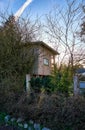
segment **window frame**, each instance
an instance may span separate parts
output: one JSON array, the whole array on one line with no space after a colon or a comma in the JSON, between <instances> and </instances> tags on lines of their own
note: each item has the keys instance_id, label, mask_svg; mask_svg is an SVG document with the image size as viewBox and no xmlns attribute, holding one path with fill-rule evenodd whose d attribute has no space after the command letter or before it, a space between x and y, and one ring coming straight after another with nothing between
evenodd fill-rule
<instances>
[{"instance_id":1,"label":"window frame","mask_svg":"<svg viewBox=\"0 0 85 130\"><path fill-rule=\"evenodd\" d=\"M44 65L49 66L49 59L45 58L43 58Z\"/></svg>"}]
</instances>

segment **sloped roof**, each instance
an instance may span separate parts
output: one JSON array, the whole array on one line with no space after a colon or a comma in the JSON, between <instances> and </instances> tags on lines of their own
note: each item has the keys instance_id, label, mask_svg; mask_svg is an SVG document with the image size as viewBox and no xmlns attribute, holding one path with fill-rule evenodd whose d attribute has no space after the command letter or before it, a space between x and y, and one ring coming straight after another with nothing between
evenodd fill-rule
<instances>
[{"instance_id":1,"label":"sloped roof","mask_svg":"<svg viewBox=\"0 0 85 130\"><path fill-rule=\"evenodd\" d=\"M59 53L54 49L42 41L35 41L37 42L32 42L33 44L42 46L46 48L51 51L54 55L59 55Z\"/></svg>"}]
</instances>

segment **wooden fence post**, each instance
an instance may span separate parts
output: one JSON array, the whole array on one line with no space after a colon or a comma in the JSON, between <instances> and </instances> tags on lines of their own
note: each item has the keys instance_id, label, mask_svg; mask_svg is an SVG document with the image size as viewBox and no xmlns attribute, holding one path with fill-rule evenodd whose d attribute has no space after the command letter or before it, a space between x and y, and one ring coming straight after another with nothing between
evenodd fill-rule
<instances>
[{"instance_id":1,"label":"wooden fence post","mask_svg":"<svg viewBox=\"0 0 85 130\"><path fill-rule=\"evenodd\" d=\"M31 79L30 74L26 74L26 92L30 92L30 81Z\"/></svg>"},{"instance_id":2,"label":"wooden fence post","mask_svg":"<svg viewBox=\"0 0 85 130\"><path fill-rule=\"evenodd\" d=\"M75 97L77 95L79 95L79 86L78 75L76 75L73 77L74 87L74 93Z\"/></svg>"}]
</instances>

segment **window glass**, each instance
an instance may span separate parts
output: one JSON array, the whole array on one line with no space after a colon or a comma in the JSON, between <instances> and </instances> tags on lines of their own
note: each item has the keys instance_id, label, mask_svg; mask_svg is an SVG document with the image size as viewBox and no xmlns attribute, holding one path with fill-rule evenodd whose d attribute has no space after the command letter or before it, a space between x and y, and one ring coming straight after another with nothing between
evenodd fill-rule
<instances>
[{"instance_id":1,"label":"window glass","mask_svg":"<svg viewBox=\"0 0 85 130\"><path fill-rule=\"evenodd\" d=\"M48 65L47 66L49 65L49 60L45 58L44 59L44 65Z\"/></svg>"}]
</instances>

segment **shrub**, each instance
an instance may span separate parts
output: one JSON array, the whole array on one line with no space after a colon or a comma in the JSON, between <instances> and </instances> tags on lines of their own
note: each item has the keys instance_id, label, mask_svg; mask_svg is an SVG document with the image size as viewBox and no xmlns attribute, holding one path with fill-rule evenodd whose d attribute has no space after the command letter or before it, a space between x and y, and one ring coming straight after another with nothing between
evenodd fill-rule
<instances>
[{"instance_id":1,"label":"shrub","mask_svg":"<svg viewBox=\"0 0 85 130\"><path fill-rule=\"evenodd\" d=\"M42 86L42 79L39 77L35 77L37 78L32 77L30 82L32 89L36 92L40 92L40 90Z\"/></svg>"},{"instance_id":2,"label":"shrub","mask_svg":"<svg viewBox=\"0 0 85 130\"><path fill-rule=\"evenodd\" d=\"M72 87L73 82L72 81L72 77L70 67L65 65L62 65L61 68L58 68L56 65L55 67L51 77L51 82L50 82L52 89L53 92L56 92L64 94L65 96L69 96L72 91L73 88Z\"/></svg>"},{"instance_id":3,"label":"shrub","mask_svg":"<svg viewBox=\"0 0 85 130\"><path fill-rule=\"evenodd\" d=\"M51 80L50 76L46 76L44 77L35 77L37 78L33 77L32 77L30 82L31 86L33 89L34 90L38 92L42 91L40 90L43 89L44 87L45 91L50 92L52 92L52 88L50 80L51 82Z\"/></svg>"},{"instance_id":4,"label":"shrub","mask_svg":"<svg viewBox=\"0 0 85 130\"><path fill-rule=\"evenodd\" d=\"M52 129L53 130L84 130L85 128L85 98L80 96L76 97L72 96L73 97L68 97L68 98L63 95L64 94L59 95L56 93L45 94L47 93L43 91L41 92L43 93L33 93L33 95L24 93L21 96L16 94L11 93L11 95L3 96L4 98L4 104L2 103L1 105L1 98L0 101L0 110L5 111L9 114L11 113L13 116L17 117L21 117L25 120L29 120L31 119L35 122L39 123L42 125ZM6 102L7 100L7 104Z\"/></svg>"}]
</instances>

